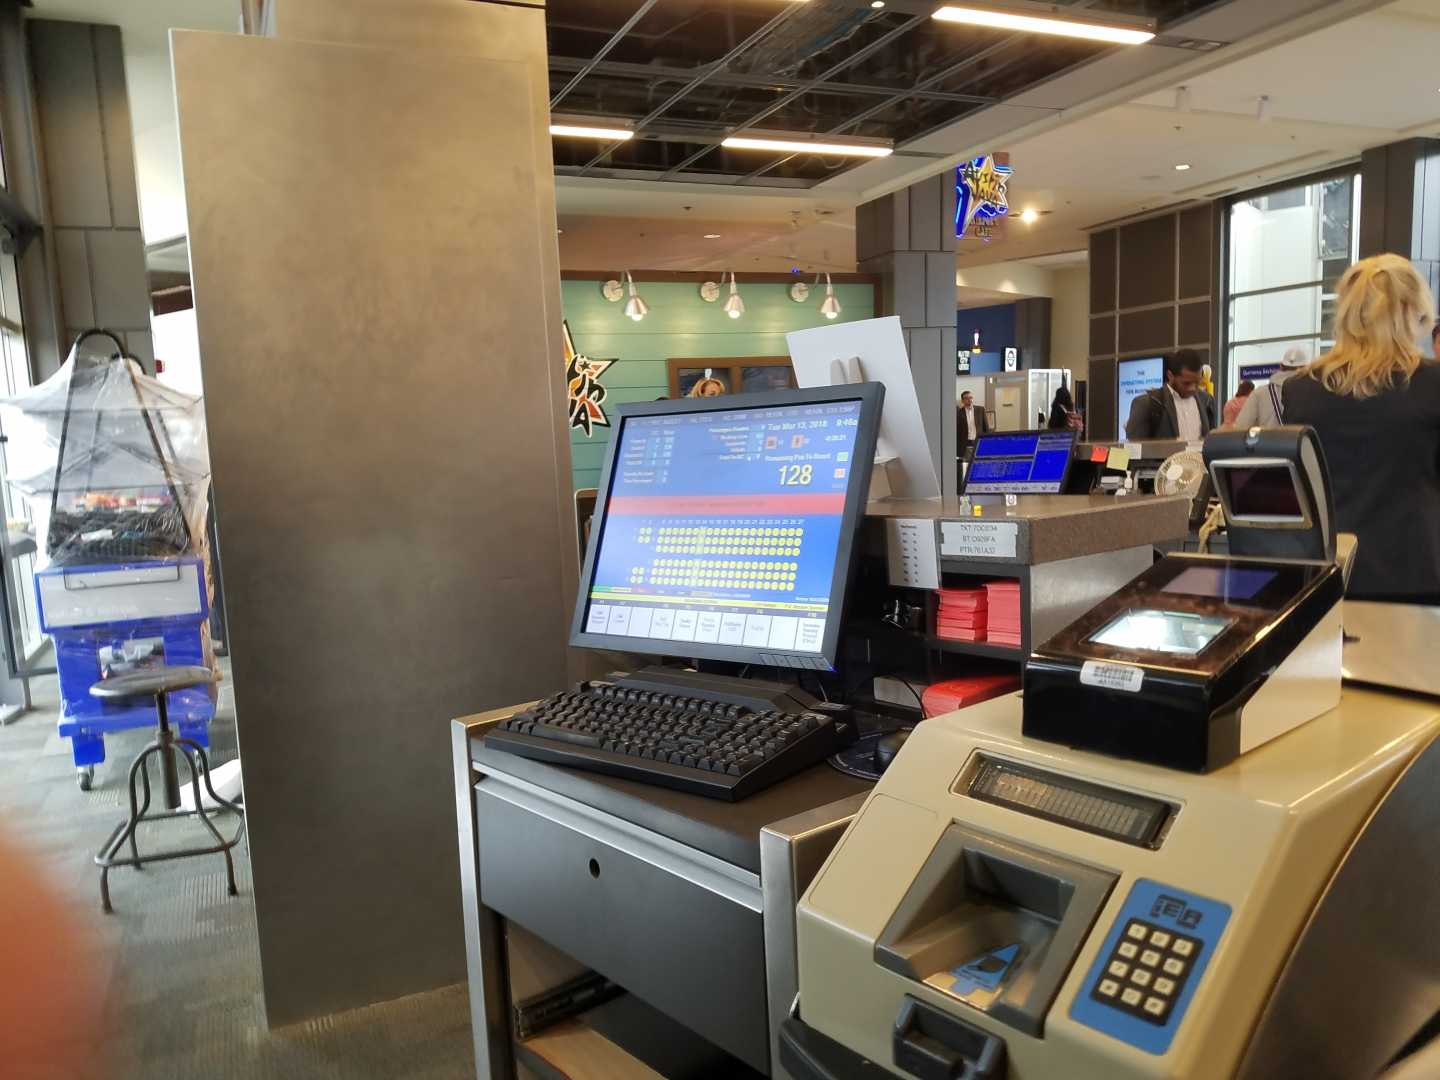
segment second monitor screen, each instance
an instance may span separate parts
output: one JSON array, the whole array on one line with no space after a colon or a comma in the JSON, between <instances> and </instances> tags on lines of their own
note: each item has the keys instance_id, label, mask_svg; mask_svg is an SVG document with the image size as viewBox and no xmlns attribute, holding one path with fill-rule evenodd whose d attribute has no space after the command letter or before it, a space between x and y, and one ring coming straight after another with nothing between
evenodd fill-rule
<instances>
[{"instance_id":1,"label":"second monitor screen","mask_svg":"<svg viewBox=\"0 0 1440 1080\"><path fill-rule=\"evenodd\" d=\"M1027 432L985 435L979 439L973 460L966 475L965 494L1060 494L1064 485L1076 437L1074 430L1048 432Z\"/></svg>"},{"instance_id":2,"label":"second monitor screen","mask_svg":"<svg viewBox=\"0 0 1440 1080\"><path fill-rule=\"evenodd\" d=\"M604 526L596 554L585 622L586 632L665 642L697 642L722 646L820 654L832 608L832 592L861 404L859 400L730 411L627 417L620 432Z\"/></svg>"}]
</instances>

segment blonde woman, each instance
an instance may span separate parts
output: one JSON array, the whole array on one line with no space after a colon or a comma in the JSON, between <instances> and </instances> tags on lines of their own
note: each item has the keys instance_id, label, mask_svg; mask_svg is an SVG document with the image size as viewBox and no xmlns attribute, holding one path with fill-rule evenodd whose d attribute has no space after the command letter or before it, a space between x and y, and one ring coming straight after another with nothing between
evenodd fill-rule
<instances>
[{"instance_id":1,"label":"blonde woman","mask_svg":"<svg viewBox=\"0 0 1440 1080\"><path fill-rule=\"evenodd\" d=\"M1359 543L1348 595L1365 598L1440 602L1440 366L1423 360L1422 347L1435 321L1435 299L1410 261L1390 253L1354 263L1340 279L1337 292L1333 349L1282 385L1284 422L1310 425L1318 431L1332 476L1338 529L1358 534Z\"/></svg>"}]
</instances>

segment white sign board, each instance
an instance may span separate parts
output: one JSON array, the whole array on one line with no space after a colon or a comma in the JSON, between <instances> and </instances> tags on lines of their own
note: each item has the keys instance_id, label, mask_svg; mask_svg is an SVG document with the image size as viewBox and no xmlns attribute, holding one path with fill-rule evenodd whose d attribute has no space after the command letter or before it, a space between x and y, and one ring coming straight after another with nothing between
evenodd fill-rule
<instances>
[{"instance_id":1,"label":"white sign board","mask_svg":"<svg viewBox=\"0 0 1440 1080\"><path fill-rule=\"evenodd\" d=\"M888 576L891 586L925 589L937 589L941 586L936 524L930 519L886 518Z\"/></svg>"},{"instance_id":2,"label":"white sign board","mask_svg":"<svg viewBox=\"0 0 1440 1080\"><path fill-rule=\"evenodd\" d=\"M900 498L938 498L941 493L899 320L894 316L836 324L793 332L786 335L798 386L807 388L840 385L863 381L884 383L886 393L875 459L885 465L891 495Z\"/></svg>"}]
</instances>

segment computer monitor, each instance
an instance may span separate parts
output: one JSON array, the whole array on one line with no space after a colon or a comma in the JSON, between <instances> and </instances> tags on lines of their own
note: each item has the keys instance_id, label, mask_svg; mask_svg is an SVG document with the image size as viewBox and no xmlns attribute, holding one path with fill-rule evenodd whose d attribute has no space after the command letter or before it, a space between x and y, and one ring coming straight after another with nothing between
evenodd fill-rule
<instances>
[{"instance_id":1,"label":"computer monitor","mask_svg":"<svg viewBox=\"0 0 1440 1080\"><path fill-rule=\"evenodd\" d=\"M835 663L855 541L864 510L884 394L881 384L868 384L620 406L607 454L572 627L571 645L649 654L683 656L779 667L831 669Z\"/></svg>"},{"instance_id":2,"label":"computer monitor","mask_svg":"<svg viewBox=\"0 0 1440 1080\"><path fill-rule=\"evenodd\" d=\"M1123 441L1126 437L1126 426L1134 400L1151 389L1157 389L1165 386L1164 369L1164 358L1159 356L1121 360L1117 363L1117 382L1118 392L1117 415L1118 427L1117 438ZM1093 437L1099 439L1104 437L1098 432Z\"/></svg>"},{"instance_id":3,"label":"computer monitor","mask_svg":"<svg viewBox=\"0 0 1440 1080\"><path fill-rule=\"evenodd\" d=\"M977 441L973 460L966 475L962 494L1062 494L1070 468L1077 432L1071 429L994 433L982 435Z\"/></svg>"}]
</instances>

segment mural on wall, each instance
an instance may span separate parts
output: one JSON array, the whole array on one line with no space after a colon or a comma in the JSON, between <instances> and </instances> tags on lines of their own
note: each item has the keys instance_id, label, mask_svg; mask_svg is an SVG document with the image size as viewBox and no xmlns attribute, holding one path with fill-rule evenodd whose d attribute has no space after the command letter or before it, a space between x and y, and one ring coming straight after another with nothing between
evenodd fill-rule
<instances>
[{"instance_id":1,"label":"mural on wall","mask_svg":"<svg viewBox=\"0 0 1440 1080\"><path fill-rule=\"evenodd\" d=\"M610 422L603 406L608 393L600 380L607 369L617 361L591 359L577 351L567 322L562 323L568 397L569 427L582 430L586 436L592 436L596 427L609 428Z\"/></svg>"},{"instance_id":2,"label":"mural on wall","mask_svg":"<svg viewBox=\"0 0 1440 1080\"><path fill-rule=\"evenodd\" d=\"M956 234L958 238L978 239L988 242L994 237L997 224L1008 214L1008 183L1012 174L1008 152L979 156L957 168L957 182Z\"/></svg>"}]
</instances>

